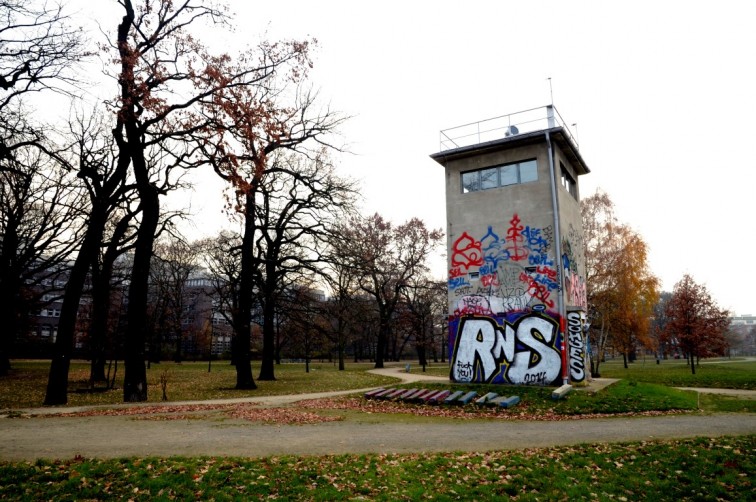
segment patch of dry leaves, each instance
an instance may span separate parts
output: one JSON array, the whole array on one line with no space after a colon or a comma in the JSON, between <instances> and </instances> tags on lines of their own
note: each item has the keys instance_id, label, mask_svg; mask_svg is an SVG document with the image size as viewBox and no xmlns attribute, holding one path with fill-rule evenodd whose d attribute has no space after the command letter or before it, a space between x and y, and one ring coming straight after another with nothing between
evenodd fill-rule
<instances>
[{"instance_id":1,"label":"patch of dry leaves","mask_svg":"<svg viewBox=\"0 0 756 502\"><path fill-rule=\"evenodd\" d=\"M313 424L345 420L343 416L334 416L322 415L307 410L347 410L365 413L410 414L417 416L460 419L465 420L486 418L503 420L554 421L636 416L656 416L687 413L683 410L634 412L613 414L596 413L592 414L568 415L556 413L552 410L529 410L525 407L517 407L510 409L493 407L433 405L410 403L388 400L371 400L360 397L342 397L338 398L305 400L297 402L296 407L285 407L267 408L246 403L238 404L208 404L137 406L120 408L100 409L51 415L37 415L43 417L133 416L135 420L148 420L161 421L202 419L207 418L209 412L219 411L232 418L268 424L289 425Z\"/></svg>"},{"instance_id":2,"label":"patch of dry leaves","mask_svg":"<svg viewBox=\"0 0 756 502\"><path fill-rule=\"evenodd\" d=\"M324 416L309 412L288 408L262 408L238 407L229 413L231 417L239 419L275 424L298 425L313 424L327 422L340 421L345 418L341 416Z\"/></svg>"},{"instance_id":3,"label":"patch of dry leaves","mask_svg":"<svg viewBox=\"0 0 756 502\"><path fill-rule=\"evenodd\" d=\"M43 417L82 417L105 416L132 416L137 420L145 420L164 421L197 419L206 418L206 412L221 411L232 418L269 424L290 425L299 425L338 421L343 420L341 416L324 416L316 413L290 408L263 408L248 404L217 405L209 404L196 405L140 406L124 408L100 409L51 415L39 415Z\"/></svg>"}]
</instances>

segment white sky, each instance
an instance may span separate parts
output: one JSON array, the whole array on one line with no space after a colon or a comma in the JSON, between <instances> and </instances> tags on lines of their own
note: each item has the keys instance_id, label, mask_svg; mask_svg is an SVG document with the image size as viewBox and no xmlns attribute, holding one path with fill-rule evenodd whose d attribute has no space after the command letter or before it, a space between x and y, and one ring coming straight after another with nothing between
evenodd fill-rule
<instances>
[{"instance_id":1,"label":"white sky","mask_svg":"<svg viewBox=\"0 0 756 502\"><path fill-rule=\"evenodd\" d=\"M268 1L230 0L239 28L229 39L210 42L229 45L268 39L315 37L319 40L312 80L332 107L354 117L340 130L352 153L337 157L342 172L362 180L365 214L377 211L398 223L417 215L432 227L446 228L443 168L428 157L439 150L440 130L550 103L548 77L552 79L554 105L568 124L576 123L581 152L592 172L578 181L584 198L600 187L614 200L619 218L639 232L650 246L650 267L669 291L685 272L706 286L721 306L739 314L756 313L756 226L753 209L756 193L756 162L751 148L756 134L753 72L756 59L756 2L724 0L718 2L686 1L445 1ZM197 232L214 235L220 223L220 184L205 179L192 197ZM89 4L83 11L99 17L98 21L112 33L119 18L106 19ZM91 2L73 0L74 6Z\"/></svg>"}]
</instances>

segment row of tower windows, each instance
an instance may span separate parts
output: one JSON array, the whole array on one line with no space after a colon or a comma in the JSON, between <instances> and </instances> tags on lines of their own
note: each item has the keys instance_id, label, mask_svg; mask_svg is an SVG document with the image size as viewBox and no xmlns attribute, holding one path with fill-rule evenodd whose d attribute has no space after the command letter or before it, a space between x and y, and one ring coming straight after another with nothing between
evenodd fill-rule
<instances>
[{"instance_id":1,"label":"row of tower windows","mask_svg":"<svg viewBox=\"0 0 756 502\"><path fill-rule=\"evenodd\" d=\"M525 183L533 182L538 180L538 172L536 159L532 159L515 163L506 164L462 173L462 192L465 193L513 185Z\"/></svg>"}]
</instances>

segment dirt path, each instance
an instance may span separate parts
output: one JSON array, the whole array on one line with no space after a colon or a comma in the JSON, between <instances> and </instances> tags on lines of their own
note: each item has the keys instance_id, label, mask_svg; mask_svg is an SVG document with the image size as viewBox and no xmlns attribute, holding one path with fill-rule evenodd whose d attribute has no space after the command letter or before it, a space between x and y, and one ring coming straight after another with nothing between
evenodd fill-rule
<instances>
[{"instance_id":1,"label":"dirt path","mask_svg":"<svg viewBox=\"0 0 756 502\"><path fill-rule=\"evenodd\" d=\"M0 420L0 460L33 460L39 458L71 458L78 455L88 458L110 458L126 456L143 456L204 455L258 457L287 454L306 455L353 453L390 453L500 450L575 444L589 442L604 442L729 435L756 434L756 414L724 414L569 420L554 422L541 421L451 420L425 419L416 417L394 418L389 422L376 420L369 417L312 425L269 425L230 418L219 412L209 412L197 419L165 420L136 420L132 417L118 416L4 418ZM299 400L355 393L363 390L289 396L278 396L216 401L210 403L229 404L247 402L270 406L284 406ZM404 373L394 367L378 371L411 382L446 379L415 373ZM43 408L25 411L49 414L75 411L70 408L60 409ZM167 403L173 405L198 403ZM610 383L603 381L594 385Z\"/></svg>"},{"instance_id":2,"label":"dirt path","mask_svg":"<svg viewBox=\"0 0 756 502\"><path fill-rule=\"evenodd\" d=\"M349 421L304 425L268 425L232 419L211 418L187 420L144 421L122 416L111 417L0 419L0 460L33 460L39 458L71 458L78 455L88 458L110 458L126 456L147 456L200 455L261 457L286 454L307 455L354 453L395 453L449 451L479 451L567 445L589 442L608 442L710 436L756 434L756 414L719 414L709 416L691 415L581 420L552 422L532 421L419 421L411 417L386 423Z\"/></svg>"}]
</instances>

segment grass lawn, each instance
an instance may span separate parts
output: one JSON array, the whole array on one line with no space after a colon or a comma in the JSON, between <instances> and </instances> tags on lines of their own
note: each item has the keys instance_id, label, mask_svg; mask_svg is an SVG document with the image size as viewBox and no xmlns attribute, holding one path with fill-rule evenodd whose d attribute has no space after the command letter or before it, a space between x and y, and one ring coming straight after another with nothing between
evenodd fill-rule
<instances>
[{"instance_id":1,"label":"grass lawn","mask_svg":"<svg viewBox=\"0 0 756 502\"><path fill-rule=\"evenodd\" d=\"M256 500L266 498L289 500L487 500L514 498L520 500L753 500L753 474L756 470L756 436L744 436L617 444L604 444L480 453L407 454L399 455L348 455L317 457L274 457L262 459L222 458L144 458L112 460L75 459L61 462L0 463L0 498L4 500L100 500L120 498L132 500Z\"/></svg>"},{"instance_id":2,"label":"grass lawn","mask_svg":"<svg viewBox=\"0 0 756 502\"><path fill-rule=\"evenodd\" d=\"M626 373L622 381L598 393L574 391L563 400L553 401L550 396L553 389L548 387L481 385L453 385L441 382L422 384L425 388L477 390L480 395L491 392L507 395L518 395L522 402L517 408L540 414L553 413L562 415L659 411L673 410L744 411L756 412L756 401L721 396L699 395L693 392L683 392L653 382L664 381L671 374L684 374L682 365L637 364L626 371L620 364L608 363L602 367L602 374ZM397 385L399 380L369 373L373 363L349 363L345 372L339 372L333 363L312 363L310 372L306 374L304 364L284 364L276 366L276 381L257 381L258 389L253 391L235 391L235 368L224 362L213 362L210 373L206 362L164 363L152 365L148 372L148 397L150 402L160 402L162 395L159 378L165 371L168 377L167 396L170 402L258 396L294 394ZM49 361L14 361L10 376L0 379L0 410L42 406L47 381ZM87 387L89 368L86 362L73 362L69 382L69 405L122 404L122 365L117 380L117 389L105 392L76 392ZM729 380L747 381L756 369L756 363L701 364L702 370L696 376L706 374L729 374ZM426 374L448 375L446 364L429 366ZM421 371L419 367L411 367L412 373Z\"/></svg>"},{"instance_id":3,"label":"grass lawn","mask_svg":"<svg viewBox=\"0 0 756 502\"><path fill-rule=\"evenodd\" d=\"M756 390L756 361L751 361L721 358L704 360L697 366L695 375L691 374L690 367L682 360L666 360L657 365L654 359L650 358L630 363L628 369L624 369L621 357L601 363L600 368L601 377L626 379L641 382L654 383L674 387L726 388ZM414 360L410 364L412 373L424 374L445 377L449 377L449 368L448 363L432 363L427 366L425 372Z\"/></svg>"},{"instance_id":4,"label":"grass lawn","mask_svg":"<svg viewBox=\"0 0 756 502\"><path fill-rule=\"evenodd\" d=\"M422 367L415 362L411 363L411 372L414 373L448 378L450 374L450 369L448 363L432 363L426 366L425 372L424 373Z\"/></svg>"},{"instance_id":5,"label":"grass lawn","mask_svg":"<svg viewBox=\"0 0 756 502\"><path fill-rule=\"evenodd\" d=\"M727 396L700 395L692 391L684 391L660 385L626 380L622 380L597 392L574 390L561 400L555 401L550 397L554 389L549 387L523 386L481 385L476 384L454 385L439 383L424 383L423 388L466 390L475 390L480 396L492 391L505 396L515 395L520 397L520 403L511 410L515 413L520 412L529 415L545 415L549 414L566 415L612 414L678 410L692 411L701 410L708 412L749 412L756 413L756 400L740 399ZM414 388L419 384L403 384L395 387Z\"/></svg>"},{"instance_id":6,"label":"grass lawn","mask_svg":"<svg viewBox=\"0 0 756 502\"><path fill-rule=\"evenodd\" d=\"M153 364L147 372L149 402L159 402L163 396L159 378L164 371L168 374L167 395L169 401L198 400L293 394L366 388L396 383L397 379L372 374L365 371L373 367L373 363L350 363L344 372L340 372L332 363L310 363L310 373L305 373L305 364L282 364L275 367L277 381L256 381L258 390L235 390L236 377L235 368L226 361L214 361L209 372L207 362L186 362L179 364L168 362ZM0 409L14 409L41 406L44 400L50 361L34 361L14 360L9 377L0 377ZM107 392L83 393L75 390L87 388L89 376L89 363L73 361L69 375L68 404L73 406L122 403L123 365L119 364L115 389ZM260 366L253 363L253 375L257 375Z\"/></svg>"},{"instance_id":7,"label":"grass lawn","mask_svg":"<svg viewBox=\"0 0 756 502\"><path fill-rule=\"evenodd\" d=\"M0 500L256 500L266 498L289 500L393 500L452 499L487 500L514 498L521 500L752 500L756 453L756 435L745 436L577 446L474 453L427 453L392 455L286 456L258 459L209 457L133 458L102 460L78 458L62 461L0 462ZM171 401L298 393L397 385L397 380L367 373L373 364L351 364L341 373L330 363L313 363L309 374L300 363L276 366L277 382L259 382L257 391L234 391L235 371L227 362L214 362L210 374L205 363L155 364L148 372L150 401L161 400L160 374L168 372L167 394ZM596 393L574 391L558 402L549 398L553 388L423 383L422 388L457 388L521 396L521 403L510 412L527 416L641 412L673 410L740 411L756 412L756 400L744 400L686 392L635 378L623 380ZM43 400L49 362L14 361L11 377L0 379L0 409L38 406ZM112 404L122 402L121 389L103 393L70 393L69 404ZM89 368L86 363L73 363L69 389L86 386ZM410 412L405 410L359 413L380 424ZM735 366L732 375L751 375L751 363L730 363ZM430 366L428 373L439 371L448 374L445 364ZM620 365L602 367L608 371L626 371ZM655 372L656 380L673 368Z\"/></svg>"},{"instance_id":8,"label":"grass lawn","mask_svg":"<svg viewBox=\"0 0 756 502\"><path fill-rule=\"evenodd\" d=\"M657 365L653 359L641 360L629 364L628 369L624 368L621 359L603 362L599 369L602 377L629 379L641 382L655 383L675 387L698 387L743 389L756 390L756 361L718 359L714 360L702 360L700 365L696 366L696 375L692 374L689 366L682 360L666 360Z\"/></svg>"}]
</instances>

